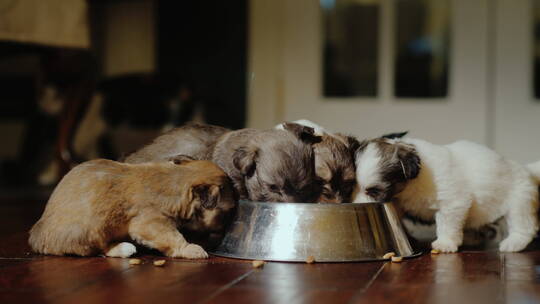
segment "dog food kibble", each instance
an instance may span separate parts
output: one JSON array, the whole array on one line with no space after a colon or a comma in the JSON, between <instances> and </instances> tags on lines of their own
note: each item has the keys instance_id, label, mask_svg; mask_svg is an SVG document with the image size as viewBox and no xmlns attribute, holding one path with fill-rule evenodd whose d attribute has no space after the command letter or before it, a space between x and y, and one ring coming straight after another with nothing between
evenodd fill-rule
<instances>
[{"instance_id":1,"label":"dog food kibble","mask_svg":"<svg viewBox=\"0 0 540 304\"><path fill-rule=\"evenodd\" d=\"M440 252L440 251L436 249L432 249L431 252L431 254L439 254Z\"/></svg>"},{"instance_id":2,"label":"dog food kibble","mask_svg":"<svg viewBox=\"0 0 540 304\"><path fill-rule=\"evenodd\" d=\"M153 262L153 265L156 266L160 267L164 265L167 262L164 260L157 260Z\"/></svg>"},{"instance_id":3,"label":"dog food kibble","mask_svg":"<svg viewBox=\"0 0 540 304\"><path fill-rule=\"evenodd\" d=\"M402 262L403 258L402 257L392 256L391 259L391 261L395 263L399 263Z\"/></svg>"},{"instance_id":4,"label":"dog food kibble","mask_svg":"<svg viewBox=\"0 0 540 304\"><path fill-rule=\"evenodd\" d=\"M315 262L315 260L314 256L308 256L306 260L306 263L311 264Z\"/></svg>"},{"instance_id":5,"label":"dog food kibble","mask_svg":"<svg viewBox=\"0 0 540 304\"><path fill-rule=\"evenodd\" d=\"M262 268L264 266L265 262L260 260L256 260L252 261L252 264L253 268Z\"/></svg>"},{"instance_id":6,"label":"dog food kibble","mask_svg":"<svg viewBox=\"0 0 540 304\"><path fill-rule=\"evenodd\" d=\"M143 262L139 259L130 259L129 262L130 265L139 265Z\"/></svg>"},{"instance_id":7,"label":"dog food kibble","mask_svg":"<svg viewBox=\"0 0 540 304\"><path fill-rule=\"evenodd\" d=\"M383 259L389 259L395 256L395 253L393 252L389 252L383 255Z\"/></svg>"}]
</instances>

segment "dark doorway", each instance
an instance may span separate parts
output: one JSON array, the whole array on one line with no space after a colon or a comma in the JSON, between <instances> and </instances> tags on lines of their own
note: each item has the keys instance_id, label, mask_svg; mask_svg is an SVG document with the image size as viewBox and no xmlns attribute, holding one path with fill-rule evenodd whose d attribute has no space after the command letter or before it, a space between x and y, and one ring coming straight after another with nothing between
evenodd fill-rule
<instances>
[{"instance_id":1,"label":"dark doorway","mask_svg":"<svg viewBox=\"0 0 540 304\"><path fill-rule=\"evenodd\" d=\"M157 35L158 39L157 54L159 74L174 75L183 79L193 88L196 100L201 104L205 122L233 128L243 128L245 123L246 94L247 1L158 1Z\"/></svg>"}]
</instances>

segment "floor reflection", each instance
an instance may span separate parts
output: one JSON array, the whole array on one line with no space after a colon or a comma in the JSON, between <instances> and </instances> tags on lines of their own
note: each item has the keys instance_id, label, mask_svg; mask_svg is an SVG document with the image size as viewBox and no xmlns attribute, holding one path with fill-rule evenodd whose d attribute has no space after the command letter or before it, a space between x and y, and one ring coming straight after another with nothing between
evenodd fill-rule
<instances>
[{"instance_id":1,"label":"floor reflection","mask_svg":"<svg viewBox=\"0 0 540 304\"><path fill-rule=\"evenodd\" d=\"M266 303L292 303L296 302L301 298L303 293L308 289L307 286L305 271L302 271L301 267L306 267L302 264L284 263L270 263L265 266L263 271L259 271L251 275L248 279L250 284L252 284L263 287L267 296L265 300Z\"/></svg>"},{"instance_id":2,"label":"floor reflection","mask_svg":"<svg viewBox=\"0 0 540 304\"><path fill-rule=\"evenodd\" d=\"M433 288L429 298L431 303L490 303L497 302L503 299L503 293L500 287L500 279L501 273L498 261L498 254L485 253L479 259L477 255L461 254L442 254L431 256L434 263L433 276Z\"/></svg>"},{"instance_id":3,"label":"floor reflection","mask_svg":"<svg viewBox=\"0 0 540 304\"><path fill-rule=\"evenodd\" d=\"M504 280L506 281L505 288L505 299L514 303L536 303L540 302L540 292L538 289L538 284L540 281L540 267L538 264L540 260L537 255L530 255L522 253L509 253L503 255L504 263Z\"/></svg>"}]
</instances>

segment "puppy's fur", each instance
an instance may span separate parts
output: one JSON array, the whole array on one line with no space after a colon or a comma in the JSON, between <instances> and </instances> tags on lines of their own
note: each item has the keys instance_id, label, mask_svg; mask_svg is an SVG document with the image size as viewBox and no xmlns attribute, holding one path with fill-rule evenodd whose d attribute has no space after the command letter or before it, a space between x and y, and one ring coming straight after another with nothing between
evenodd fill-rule
<instances>
[{"instance_id":1,"label":"puppy's fur","mask_svg":"<svg viewBox=\"0 0 540 304\"><path fill-rule=\"evenodd\" d=\"M315 168L317 176L323 181L323 189L318 201L324 203L350 203L354 197L353 192L357 189L354 159L354 151L356 151L359 145L358 140L352 136L345 135L331 132L319 125L309 120L302 119L292 122L294 123L313 128L315 136L321 136L321 141L313 144L313 148L315 156ZM385 134L382 138L400 138L407 134L407 132ZM276 126L275 128L285 130L290 123L285 122Z\"/></svg>"},{"instance_id":2,"label":"puppy's fur","mask_svg":"<svg viewBox=\"0 0 540 304\"><path fill-rule=\"evenodd\" d=\"M221 169L209 161L183 161L154 163L138 164L125 164L107 160L94 160L83 163L71 170L60 182L51 196L41 218L30 231L29 243L33 250L40 253L57 255L70 254L85 256L100 254L117 257L128 257L136 252L135 247L127 241L132 240L138 243L158 250L170 257L193 258L206 258L207 254L203 248L198 245L188 243L178 229L186 228L195 231L221 232L225 227L236 205L230 181Z\"/></svg>"},{"instance_id":3,"label":"puppy's fur","mask_svg":"<svg viewBox=\"0 0 540 304\"><path fill-rule=\"evenodd\" d=\"M427 221L435 219L437 238L432 244L432 248L447 252L456 252L463 240L463 228L477 228L495 221L504 216L508 224L509 233L507 238L500 243L499 250L507 252L519 251L525 248L535 235L538 228L536 213L538 206L538 190L529 172L517 163L505 159L486 147L467 141L459 141L448 145L440 146L416 139L391 140L387 139L375 139L362 142L356 156L357 176L360 191L354 202L383 201L395 200L404 211Z\"/></svg>"},{"instance_id":4,"label":"puppy's fur","mask_svg":"<svg viewBox=\"0 0 540 304\"><path fill-rule=\"evenodd\" d=\"M296 124L289 124L288 131L245 129L230 131L220 127L205 125L193 125L181 127L159 137L151 144L127 157L126 162L140 162L161 160L171 155L182 154L198 159L212 160L222 168L231 178L235 188L241 199L278 202L315 202L322 190L320 182L314 174L314 159L310 144L320 141L320 137L314 135L313 129Z\"/></svg>"},{"instance_id":5,"label":"puppy's fur","mask_svg":"<svg viewBox=\"0 0 540 304\"><path fill-rule=\"evenodd\" d=\"M353 152L358 142L354 137L344 135L337 133L331 133L319 125L309 120L298 120L293 123L298 124L313 128L315 136L321 136L321 141L317 142L312 145L315 157L315 169L316 175L323 181L323 188L320 196L316 201L324 203L350 203L354 187L356 183L355 174L354 157ZM290 130L290 123L286 122L278 125L274 128L284 130Z\"/></svg>"},{"instance_id":6,"label":"puppy's fur","mask_svg":"<svg viewBox=\"0 0 540 304\"><path fill-rule=\"evenodd\" d=\"M188 124L174 129L156 138L152 143L129 155L124 161L127 163L139 163L160 161L176 155L185 155L195 159L207 160L211 158L213 148L219 137L232 130L218 126L203 124Z\"/></svg>"},{"instance_id":7,"label":"puppy's fur","mask_svg":"<svg viewBox=\"0 0 540 304\"><path fill-rule=\"evenodd\" d=\"M540 161L537 162L533 163L527 165L527 169L529 170L533 177L540 186Z\"/></svg>"},{"instance_id":8,"label":"puppy's fur","mask_svg":"<svg viewBox=\"0 0 540 304\"><path fill-rule=\"evenodd\" d=\"M315 202L321 193L322 187L320 180L316 177L314 167L314 157L310 144L321 139L314 136L311 128L295 125L296 131L268 130L244 129L230 132L221 137L215 146L211 159L222 168L230 177L241 198L257 201L282 202Z\"/></svg>"}]
</instances>

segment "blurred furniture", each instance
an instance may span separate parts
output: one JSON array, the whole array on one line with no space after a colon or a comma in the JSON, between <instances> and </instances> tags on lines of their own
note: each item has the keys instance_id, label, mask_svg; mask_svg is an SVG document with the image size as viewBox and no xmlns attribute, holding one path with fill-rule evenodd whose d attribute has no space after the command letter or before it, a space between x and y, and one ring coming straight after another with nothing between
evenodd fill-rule
<instances>
[{"instance_id":1,"label":"blurred furniture","mask_svg":"<svg viewBox=\"0 0 540 304\"><path fill-rule=\"evenodd\" d=\"M19 162L23 164L32 160L32 153L40 149L39 142L44 136L41 118L46 116L57 121L58 129L55 141L56 145L55 154L60 163L60 171L65 173L73 162L73 154L71 144L75 122L88 102L94 89L95 77L95 63L88 49L90 43L87 4L86 0L50 0L46 1L36 0L6 0L0 2L0 61L8 62L21 54L26 54L36 59L29 72L23 75L14 73L12 69L0 70L0 77L9 84L15 82L15 86L1 106L11 110L9 118L27 118L27 132ZM54 87L60 105L47 109L47 104L39 104L45 96L46 87ZM55 113L45 113L50 110Z\"/></svg>"},{"instance_id":2,"label":"blurred furniture","mask_svg":"<svg viewBox=\"0 0 540 304\"><path fill-rule=\"evenodd\" d=\"M14 41L24 43L36 44L66 48L88 48L90 44L89 29L87 19L87 4L85 0L4 0L0 2L0 40Z\"/></svg>"}]
</instances>

